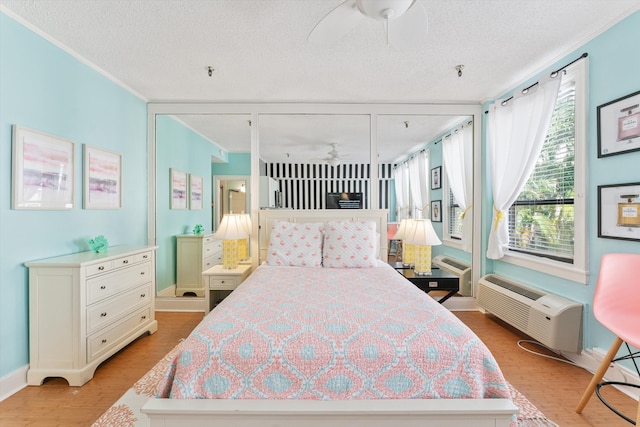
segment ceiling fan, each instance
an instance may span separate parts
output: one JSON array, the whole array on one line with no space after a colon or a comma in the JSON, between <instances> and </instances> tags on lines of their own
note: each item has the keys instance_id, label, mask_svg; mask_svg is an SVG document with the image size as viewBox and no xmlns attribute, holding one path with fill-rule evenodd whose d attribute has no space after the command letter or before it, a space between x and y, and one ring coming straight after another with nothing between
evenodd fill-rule
<instances>
[{"instance_id":1,"label":"ceiling fan","mask_svg":"<svg viewBox=\"0 0 640 427\"><path fill-rule=\"evenodd\" d=\"M346 0L331 11L320 20L312 30L307 38L310 42L319 43L330 43L343 37L363 19L373 19L385 22L387 41L397 47L416 46L425 39L427 31L427 17L426 12L420 0Z\"/></svg>"},{"instance_id":2,"label":"ceiling fan","mask_svg":"<svg viewBox=\"0 0 640 427\"><path fill-rule=\"evenodd\" d=\"M340 157L339 153L336 148L337 144L336 143L332 143L329 145L333 148L327 153L329 157L325 157L324 159L327 163L329 165L333 167L338 166L340 163Z\"/></svg>"}]
</instances>

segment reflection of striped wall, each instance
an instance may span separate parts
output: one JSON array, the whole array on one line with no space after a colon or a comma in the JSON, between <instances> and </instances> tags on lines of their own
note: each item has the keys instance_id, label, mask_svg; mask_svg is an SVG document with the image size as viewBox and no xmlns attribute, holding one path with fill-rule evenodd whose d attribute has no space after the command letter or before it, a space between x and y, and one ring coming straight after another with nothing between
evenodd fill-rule
<instances>
[{"instance_id":1,"label":"reflection of striped wall","mask_svg":"<svg viewBox=\"0 0 640 427\"><path fill-rule=\"evenodd\" d=\"M279 182L279 188L282 194L282 207L296 209L324 209L326 205L326 194L330 192L361 192L365 194L366 201L365 208L369 208L370 186L370 164L345 164L334 167L324 164L265 163L263 174L271 177ZM392 173L392 164L379 165L379 183L378 188L380 209L389 209L389 203Z\"/></svg>"}]
</instances>

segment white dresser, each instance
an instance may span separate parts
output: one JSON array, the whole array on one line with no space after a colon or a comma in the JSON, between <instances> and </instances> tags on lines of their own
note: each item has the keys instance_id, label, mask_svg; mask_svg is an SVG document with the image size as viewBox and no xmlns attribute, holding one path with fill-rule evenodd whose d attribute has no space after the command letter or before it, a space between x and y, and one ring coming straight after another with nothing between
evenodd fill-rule
<instances>
[{"instance_id":1,"label":"white dresser","mask_svg":"<svg viewBox=\"0 0 640 427\"><path fill-rule=\"evenodd\" d=\"M155 280L155 247L114 246L104 253L97 254L92 251L45 259L25 263L29 270L30 367L27 376L27 384L40 386L46 377L61 377L66 379L71 386L81 386L91 379L98 365L145 332L153 333L158 329L154 316Z\"/></svg>"},{"instance_id":2,"label":"white dresser","mask_svg":"<svg viewBox=\"0 0 640 427\"><path fill-rule=\"evenodd\" d=\"M177 273L176 296L183 296L186 294L192 294L196 296L205 296L205 291L204 282L202 276L202 272L213 266L222 263L222 243L219 239L215 239L211 233L197 234L199 235L189 234L177 235L177 259L176 263Z\"/></svg>"}]
</instances>

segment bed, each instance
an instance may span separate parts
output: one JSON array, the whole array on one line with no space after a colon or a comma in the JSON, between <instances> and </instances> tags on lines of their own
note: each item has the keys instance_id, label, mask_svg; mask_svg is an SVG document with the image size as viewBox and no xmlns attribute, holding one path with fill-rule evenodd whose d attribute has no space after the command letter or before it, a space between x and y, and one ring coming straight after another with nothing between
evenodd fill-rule
<instances>
[{"instance_id":1,"label":"bed","mask_svg":"<svg viewBox=\"0 0 640 427\"><path fill-rule=\"evenodd\" d=\"M152 426L205 425L264 426L325 426L330 423L342 426L463 426L514 426L517 408L511 401L508 386L488 349L473 333L444 307L419 290L379 258L386 256L386 211L369 210L339 211L276 211L260 211L260 259L267 261L209 314L181 345L181 350L167 367L156 398L149 400L141 410L148 415Z\"/></svg>"}]
</instances>

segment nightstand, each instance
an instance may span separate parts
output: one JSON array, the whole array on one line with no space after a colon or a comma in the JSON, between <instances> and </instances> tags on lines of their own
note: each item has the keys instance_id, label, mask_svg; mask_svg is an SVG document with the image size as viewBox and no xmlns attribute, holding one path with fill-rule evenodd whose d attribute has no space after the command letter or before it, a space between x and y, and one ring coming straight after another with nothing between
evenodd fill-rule
<instances>
[{"instance_id":1,"label":"nightstand","mask_svg":"<svg viewBox=\"0 0 640 427\"><path fill-rule=\"evenodd\" d=\"M439 268L432 267L432 275L420 276L415 273L413 268L403 267L401 263L390 263L396 270L417 287L427 293L434 291L447 291L448 293L437 301L441 304L459 291L459 279L458 277Z\"/></svg>"},{"instance_id":2,"label":"nightstand","mask_svg":"<svg viewBox=\"0 0 640 427\"><path fill-rule=\"evenodd\" d=\"M251 265L242 265L242 264L233 269L226 269L221 265L216 265L202 272L202 275L205 287L205 295L207 314L211 309L211 293L217 291L232 291L248 277L251 271Z\"/></svg>"}]
</instances>

